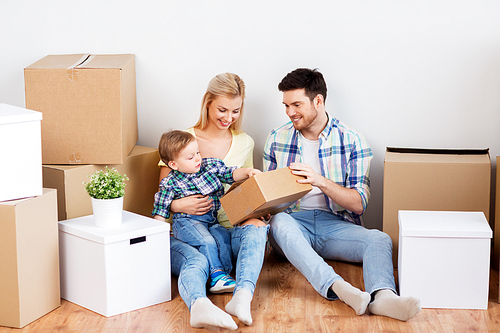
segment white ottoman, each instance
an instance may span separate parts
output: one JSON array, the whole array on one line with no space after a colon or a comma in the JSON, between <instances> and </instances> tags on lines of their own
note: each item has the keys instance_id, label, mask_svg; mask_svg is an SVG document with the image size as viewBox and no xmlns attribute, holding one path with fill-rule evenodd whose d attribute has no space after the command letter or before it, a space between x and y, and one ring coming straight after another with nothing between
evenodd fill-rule
<instances>
[{"instance_id":1,"label":"white ottoman","mask_svg":"<svg viewBox=\"0 0 500 333\"><path fill-rule=\"evenodd\" d=\"M400 296L412 296L420 298L422 308L483 309L487 309L489 284L490 264L490 253L492 232L483 212L407 211L399 210L399 246L398 269Z\"/></svg>"},{"instance_id":2,"label":"white ottoman","mask_svg":"<svg viewBox=\"0 0 500 333\"><path fill-rule=\"evenodd\" d=\"M123 224L116 228L101 228L94 225L93 215L76 218L59 222L60 265L61 273L61 297L107 317L149 306L171 300L170 245L169 224L123 210Z\"/></svg>"}]
</instances>

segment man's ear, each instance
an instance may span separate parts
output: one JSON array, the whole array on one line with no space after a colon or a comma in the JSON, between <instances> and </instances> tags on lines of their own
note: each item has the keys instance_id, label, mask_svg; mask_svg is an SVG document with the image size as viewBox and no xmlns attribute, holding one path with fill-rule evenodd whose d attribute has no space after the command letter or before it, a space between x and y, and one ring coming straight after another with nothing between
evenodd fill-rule
<instances>
[{"instance_id":1,"label":"man's ear","mask_svg":"<svg viewBox=\"0 0 500 333\"><path fill-rule=\"evenodd\" d=\"M178 168L177 164L173 161L170 161L166 164L173 170L177 170Z\"/></svg>"},{"instance_id":2,"label":"man's ear","mask_svg":"<svg viewBox=\"0 0 500 333\"><path fill-rule=\"evenodd\" d=\"M316 108L320 106L320 105L324 105L324 98L322 94L317 94L313 101L314 105Z\"/></svg>"}]
</instances>

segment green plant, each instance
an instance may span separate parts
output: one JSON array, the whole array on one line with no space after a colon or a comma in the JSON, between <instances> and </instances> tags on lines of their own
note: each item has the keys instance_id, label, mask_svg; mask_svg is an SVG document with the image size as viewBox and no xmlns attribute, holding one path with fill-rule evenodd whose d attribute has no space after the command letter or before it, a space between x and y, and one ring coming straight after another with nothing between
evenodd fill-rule
<instances>
[{"instance_id":1,"label":"green plant","mask_svg":"<svg viewBox=\"0 0 500 333\"><path fill-rule=\"evenodd\" d=\"M90 181L86 183L84 181L83 183L87 192L92 198L99 199L111 199L116 198L123 197L125 192L124 189L126 185L124 182L130 180L125 174L121 175L115 168L111 168L106 167L105 170L99 170L90 176Z\"/></svg>"}]
</instances>

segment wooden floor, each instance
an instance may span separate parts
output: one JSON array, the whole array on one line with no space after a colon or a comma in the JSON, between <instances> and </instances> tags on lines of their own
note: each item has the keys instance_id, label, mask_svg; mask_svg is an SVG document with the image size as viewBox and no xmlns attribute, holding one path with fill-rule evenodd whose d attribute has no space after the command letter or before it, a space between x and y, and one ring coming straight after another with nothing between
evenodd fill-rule
<instances>
[{"instance_id":1,"label":"wooden floor","mask_svg":"<svg viewBox=\"0 0 500 333\"><path fill-rule=\"evenodd\" d=\"M252 304L252 314L254 322L251 326L246 326L234 318L239 327L238 332L500 332L500 306L497 302L498 296L498 271L492 269L490 279L490 293L488 310L461 310L423 309L419 315L407 322L402 322L388 318L366 314L358 317L352 309L340 301L328 301L318 295L301 274L285 260L272 254L266 254L264 266L261 273ZM143 332L147 333L168 332L223 332L228 331L213 327L202 329L193 329L189 324L189 311L177 292L177 279L172 280L172 301L116 316L107 318L64 300L59 308L22 329L13 329L0 327L0 333L67 332ZM329 262L341 276L355 286L363 289L361 265L333 262ZM212 302L223 309L230 298L230 294L210 295Z\"/></svg>"}]
</instances>

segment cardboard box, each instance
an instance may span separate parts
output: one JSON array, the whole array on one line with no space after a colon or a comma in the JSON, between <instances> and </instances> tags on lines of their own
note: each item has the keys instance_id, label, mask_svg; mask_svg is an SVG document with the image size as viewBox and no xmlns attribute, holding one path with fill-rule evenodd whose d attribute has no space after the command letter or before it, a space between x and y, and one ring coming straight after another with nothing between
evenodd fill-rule
<instances>
[{"instance_id":1,"label":"cardboard box","mask_svg":"<svg viewBox=\"0 0 500 333\"><path fill-rule=\"evenodd\" d=\"M454 149L423 149L401 148L387 148L385 156L384 168L383 211L383 230L392 238L394 267L397 263L398 243L398 210L457 211L481 211L489 218L490 197L491 165L488 149L477 150L473 149L464 150Z\"/></svg>"},{"instance_id":2,"label":"cardboard box","mask_svg":"<svg viewBox=\"0 0 500 333\"><path fill-rule=\"evenodd\" d=\"M494 264L498 264L499 266L495 268L500 267L499 258L500 258L500 156L496 156L496 189L495 216L494 239ZM498 302L500 303L500 290L499 288ZM500 282L500 276L499 278L499 284Z\"/></svg>"},{"instance_id":3,"label":"cardboard box","mask_svg":"<svg viewBox=\"0 0 500 333\"><path fill-rule=\"evenodd\" d=\"M42 124L42 152L43 164L122 164L138 140L135 70L135 58L133 54L104 55L74 54L72 55L50 55L45 57L24 69L26 108L43 112L44 120Z\"/></svg>"},{"instance_id":4,"label":"cardboard box","mask_svg":"<svg viewBox=\"0 0 500 333\"><path fill-rule=\"evenodd\" d=\"M402 211L399 214L400 239L398 273L400 296L413 296L419 298L423 308L482 309L486 310L488 303L490 267L490 253L492 232L483 212Z\"/></svg>"},{"instance_id":5,"label":"cardboard box","mask_svg":"<svg viewBox=\"0 0 500 333\"><path fill-rule=\"evenodd\" d=\"M126 183L124 201L124 209L146 216L151 217L154 201L154 194L158 191L159 177L159 172L158 162L160 158L157 149L139 146L136 146L124 162L124 164L118 165L109 165L109 167L115 167L120 173L125 174L130 178ZM106 165L79 165L75 166L61 165L43 165L43 183L45 187L58 189L58 202L59 220L64 220L93 214L92 209L91 199L85 190L83 183L89 181L89 176L93 174L96 170L104 169Z\"/></svg>"},{"instance_id":6,"label":"cardboard box","mask_svg":"<svg viewBox=\"0 0 500 333\"><path fill-rule=\"evenodd\" d=\"M19 199L43 194L42 183L41 131L41 125L42 113L4 104L0 104L0 155L2 158L0 165L0 201Z\"/></svg>"},{"instance_id":7,"label":"cardboard box","mask_svg":"<svg viewBox=\"0 0 500 333\"><path fill-rule=\"evenodd\" d=\"M282 168L258 174L241 183L234 184L221 199L221 203L231 224L235 225L249 218L256 218L264 216L268 214L275 214L284 210L296 201L313 189L310 184L298 184L296 180L302 178L292 174L289 168Z\"/></svg>"},{"instance_id":8,"label":"cardboard box","mask_svg":"<svg viewBox=\"0 0 500 333\"><path fill-rule=\"evenodd\" d=\"M21 328L60 306L59 262L58 249L57 202L56 190L50 189L43 189L43 195L30 198L3 202L0 202L0 326L5 326Z\"/></svg>"},{"instance_id":9,"label":"cardboard box","mask_svg":"<svg viewBox=\"0 0 500 333\"><path fill-rule=\"evenodd\" d=\"M103 228L95 226L93 216L87 216L59 222L61 281L61 297L107 317L171 300L170 246L169 224L124 211L122 226L114 228Z\"/></svg>"}]
</instances>

